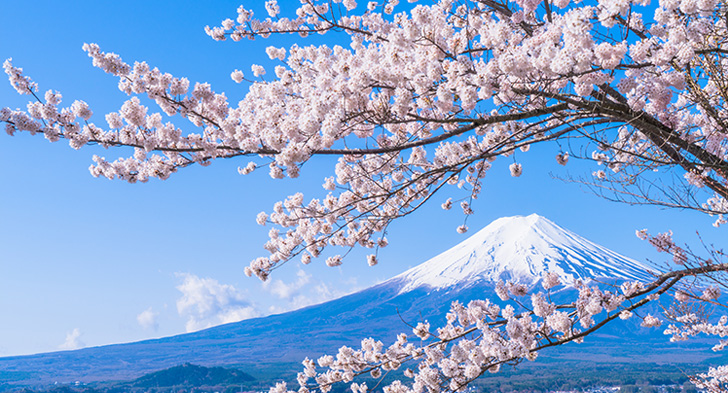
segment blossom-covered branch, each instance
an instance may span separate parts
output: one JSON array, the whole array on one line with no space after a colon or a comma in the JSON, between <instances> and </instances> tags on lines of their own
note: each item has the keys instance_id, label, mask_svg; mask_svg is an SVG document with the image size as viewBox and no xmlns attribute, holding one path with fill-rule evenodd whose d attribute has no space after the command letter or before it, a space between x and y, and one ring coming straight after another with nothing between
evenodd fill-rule
<instances>
[{"instance_id":1,"label":"blossom-covered branch","mask_svg":"<svg viewBox=\"0 0 728 393\"><path fill-rule=\"evenodd\" d=\"M474 300L465 305L454 301L443 326L433 330L427 321L418 323L410 334L400 334L395 342L388 347L371 338L362 340L361 350L343 346L335 357L327 355L315 361L307 359L303 361L304 371L298 374L299 393L328 392L335 383L349 383L352 391L362 393L369 390L365 383L353 382L358 375L368 374L377 379L389 371L404 369L404 377L411 382L396 380L382 388L386 392L408 393L462 391L474 380L487 372L495 373L504 365L515 365L525 360L535 360L542 350L574 341L579 343L591 334L616 320L634 318L639 308L670 292L679 303L687 301L683 279L718 272L726 272L728 265L718 263L681 269L657 276L652 283L626 282L616 285L576 282L567 284L579 291L574 302L557 305L551 301L554 288L563 291L557 274L547 273L540 283L547 292L535 292L528 295L529 289L521 284L500 282L496 288L500 301L508 303L500 305L490 300ZM699 332L723 337L728 335L727 320L724 316L716 325L702 321L681 329L671 324L666 333L684 339ZM641 327L659 327L663 322L655 315L643 314ZM706 300L717 299L720 293L714 288L709 288L700 296ZM287 391L286 383L280 383L270 392L283 393ZM699 320L693 313L679 317L682 322ZM727 344L722 340L718 350Z\"/></svg>"},{"instance_id":2,"label":"blossom-covered branch","mask_svg":"<svg viewBox=\"0 0 728 393\"><path fill-rule=\"evenodd\" d=\"M329 246L378 248L386 245L387 225L421 207L435 192L451 192L467 218L482 188L482 180L498 157L514 157L509 169L514 177L526 170L514 158L536 143L569 141L572 151L557 151L557 163L566 164L570 156L591 159L599 165L590 183L613 190L630 202L692 208L716 216L715 225L725 223L728 212L728 121L724 107L727 96L725 70L728 34L724 5L714 0L663 1L653 10L643 0L623 1L608 0L537 2L530 1L442 0L425 5L399 5L397 1L369 2L364 10L352 0L326 1L305 0L297 9L283 9L273 0L265 2L269 18L257 18L245 7L239 8L237 18L205 29L213 39L238 41L278 34L337 34L349 39L349 47L321 45L266 49L268 56L276 62L273 81L253 80L247 95L237 106L230 105L225 94L213 91L211 85L169 75L141 61L132 65L92 44L83 45L95 66L119 78L119 88L131 97L117 111L105 115L106 125L93 122L91 106L81 100L62 108L60 93L50 90L42 97L36 84L8 59L3 66L17 92L35 96L25 111L3 108L0 117L8 133L25 132L44 135L50 141L67 140L74 149L89 144L132 147L132 156L111 161L95 156L91 174L135 182L155 177L165 179L179 169L194 164L206 165L217 158L252 158L238 169L243 175L265 165L273 178L298 177L303 163L319 155L340 156L331 176L324 178L325 198L306 199L299 193L274 206L273 212L259 215L259 224L273 224L266 248L271 254L253 261L246 271L265 280L273 268L297 256L307 263ZM657 178L680 183L691 197L679 199L659 186L642 193ZM173 118L187 119L200 129L198 133L185 133ZM254 79L268 72L260 65L250 66ZM142 104L144 97L157 103L159 114ZM243 72L235 69L230 76L238 83L246 79ZM329 266L341 263L340 255L327 258ZM376 251L368 260L376 263Z\"/></svg>"}]
</instances>

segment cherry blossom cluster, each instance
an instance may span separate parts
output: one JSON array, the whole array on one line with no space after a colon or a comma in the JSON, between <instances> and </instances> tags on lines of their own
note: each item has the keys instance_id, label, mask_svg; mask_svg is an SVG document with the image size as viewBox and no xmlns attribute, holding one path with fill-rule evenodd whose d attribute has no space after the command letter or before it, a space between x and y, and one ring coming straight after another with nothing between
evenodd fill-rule
<instances>
[{"instance_id":1,"label":"cherry blossom cluster","mask_svg":"<svg viewBox=\"0 0 728 393\"><path fill-rule=\"evenodd\" d=\"M13 67L12 63L12 59L7 59L3 64L4 71L8 75L9 81L11 85L18 93L23 95L30 94L37 89L37 84L28 77L23 75L22 68Z\"/></svg>"},{"instance_id":2,"label":"cherry blossom cluster","mask_svg":"<svg viewBox=\"0 0 728 393\"><path fill-rule=\"evenodd\" d=\"M716 336L721 338L717 344L712 347L713 351L719 351L724 349L728 344L728 339L724 339L728 334L728 316L723 315L717 322L713 323L707 321L705 317L692 312L678 316L674 319L674 323L670 324L664 333L671 336L670 341L683 341L695 336L702 334L710 336ZM728 380L728 366L719 366L717 367L710 367L707 373L701 373L690 377L691 382L698 388L712 393L725 392ZM710 287L699 297L703 300L712 300L717 299L720 294L716 287ZM677 301L682 302L695 297L689 295L684 292L680 292L675 297Z\"/></svg>"},{"instance_id":3,"label":"cherry blossom cluster","mask_svg":"<svg viewBox=\"0 0 728 393\"><path fill-rule=\"evenodd\" d=\"M728 366L720 366L716 367L710 367L708 373L701 373L690 378L690 380L697 388L710 393L717 393L724 392L727 390L726 386L728 386Z\"/></svg>"},{"instance_id":4,"label":"cherry blossom cluster","mask_svg":"<svg viewBox=\"0 0 728 393\"><path fill-rule=\"evenodd\" d=\"M453 391L463 391L471 381L487 372L498 372L501 366L517 364L525 360L535 361L540 350L574 341L580 342L591 333L615 319L627 319L636 315L638 309L672 289L682 278L696 274L686 269L657 277L652 283L623 282L620 286L578 282L572 283L578 292L575 302L557 305L550 300L553 292L564 290L557 274L547 273L540 281L545 293L515 282L498 282L496 291L502 303L489 300L474 300L465 305L457 301L452 304L443 326L433 329L428 321L417 323L410 334L399 334L395 342L388 346L371 338L362 340L360 348L341 347L335 356L325 355L315 361L308 359L303 361L304 370L298 374L298 393L329 392L335 383L348 383L353 392L365 392L369 389L365 383L355 382L358 376L366 374L377 379L391 370L403 370L404 380L396 380L383 387L383 391L409 393ZM725 318L715 325L691 326L696 331L722 336L727 332ZM648 314L641 317L641 325L648 328L659 327L663 322L655 316ZM271 393L295 392L283 382L270 389Z\"/></svg>"},{"instance_id":5,"label":"cherry blossom cluster","mask_svg":"<svg viewBox=\"0 0 728 393\"><path fill-rule=\"evenodd\" d=\"M650 235L646 229L636 231L636 234L639 239L648 241L650 245L654 247L658 252L672 254L672 262L678 265L684 265L688 260L688 256L685 249L677 245L672 238L673 235L672 230L664 233L660 233L654 236Z\"/></svg>"},{"instance_id":6,"label":"cherry blossom cluster","mask_svg":"<svg viewBox=\"0 0 728 393\"><path fill-rule=\"evenodd\" d=\"M273 268L296 257L307 263L331 246L338 250L358 246L373 249L366 262L377 264L377 248L387 245L386 232L391 221L409 214L446 187L455 195L442 208L458 206L465 219L474 212L485 178L497 157L509 157L509 174L518 178L527 170L518 159L534 143L568 141L578 153L596 147L588 158L603 167L593 172L596 184L653 203L676 200L669 195L645 195L629 191L656 174L669 176L677 170L690 193L677 207L689 207L716 216L716 226L726 222L728 215L728 141L723 70L728 62L728 29L716 0L669 0L651 9L645 0L607 0L500 3L496 1L439 0L425 5L405 5L393 0L374 2L304 0L299 7L287 8L269 0L262 19L241 5L235 18L205 30L213 39L238 41L280 34L335 34L348 40L348 45L295 45L285 48L271 46L265 51L276 66L249 65L253 80L245 79L246 70L234 69L231 80L250 83L248 94L236 106L209 85L168 74L144 62L129 63L91 43L83 46L95 66L119 79L118 88L130 97L118 109L95 123L91 106L81 100L63 108L59 92L40 94L37 86L8 60L3 66L13 88L34 98L25 110L0 109L0 119L9 135L20 131L43 135L51 141L65 140L76 149L88 144L131 148L130 156L112 160L95 155L92 175L135 182L168 177L179 169L194 164L207 165L217 158L252 157L239 168L241 175L266 167L272 178L298 177L303 163L321 154L340 157L323 184L326 194L306 199L296 193L257 218L260 224L269 225L268 255L252 261L245 273L266 279ZM581 154L559 151L555 160L562 165ZM191 122L199 131L185 133L179 119ZM342 262L341 254L328 256L326 263L334 267ZM466 233L465 221L456 231ZM144 105L153 101L158 111ZM705 202L697 205L697 193Z\"/></svg>"}]
</instances>

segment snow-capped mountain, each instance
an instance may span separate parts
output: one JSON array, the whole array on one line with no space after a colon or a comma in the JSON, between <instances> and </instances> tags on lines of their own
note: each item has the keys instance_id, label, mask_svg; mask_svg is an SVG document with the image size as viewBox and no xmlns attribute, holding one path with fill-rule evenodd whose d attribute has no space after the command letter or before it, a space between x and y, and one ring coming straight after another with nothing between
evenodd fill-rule
<instances>
[{"instance_id":1,"label":"snow-capped mountain","mask_svg":"<svg viewBox=\"0 0 728 393\"><path fill-rule=\"evenodd\" d=\"M577 279L587 280L602 277L642 281L649 281L654 277L649 273L650 268L634 260L613 252L555 224L546 218L533 214L532 215L500 218L456 246L425 262L393 278L389 281L402 283L401 292L407 292L415 288L425 286L436 289L471 286L480 281L496 282L500 280L509 280L532 286L547 272L558 273L562 283L571 284Z\"/></svg>"},{"instance_id":2,"label":"snow-capped mountain","mask_svg":"<svg viewBox=\"0 0 728 393\"><path fill-rule=\"evenodd\" d=\"M546 271L556 271L567 285L575 279L611 278L635 280L650 280L646 266L597 245L537 215L499 219L451 249L383 283L338 299L290 312L223 325L192 333L146 341L27 356L0 358L0 381L17 386L37 386L56 382L114 380L132 379L146 373L188 363L210 366L249 365L260 368L260 364L299 363L305 357L314 358L325 353L335 353L341 345L357 346L363 337L374 337L386 343L402 332L408 332L418 321L429 320L436 326L441 323L452 301L466 302L475 298L495 298L493 282L499 279L512 279L528 284L535 284ZM615 359L614 351L634 350L634 346L618 344L618 340L627 339L634 329L630 328L622 334L612 332L607 345L597 344L588 354L603 360ZM645 354L640 354L639 361L656 361ZM659 353L660 362L672 353Z\"/></svg>"}]
</instances>

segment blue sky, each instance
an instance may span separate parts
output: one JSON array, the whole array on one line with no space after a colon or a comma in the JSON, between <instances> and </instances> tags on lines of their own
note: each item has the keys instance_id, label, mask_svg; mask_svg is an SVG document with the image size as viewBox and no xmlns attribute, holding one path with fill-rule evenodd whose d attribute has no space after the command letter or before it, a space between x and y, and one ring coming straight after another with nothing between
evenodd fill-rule
<instances>
[{"instance_id":1,"label":"blue sky","mask_svg":"<svg viewBox=\"0 0 728 393\"><path fill-rule=\"evenodd\" d=\"M304 268L293 262L276 271L267 286L242 274L249 260L262 255L268 229L255 224L255 215L299 189L309 198L326 195L320 185L335 163L329 157L307 164L299 180L271 180L265 172L241 177L235 169L246 161L219 161L206 168L187 168L166 181L132 184L93 178L88 171L92 154L112 156L126 152L87 148L75 152L63 142L52 144L41 137L25 135L9 136L3 133L0 140L0 356L23 354L130 341L175 334L244 316L268 314L331 298L376 283L421 262L466 239L455 232L463 216L438 208L444 194L429 206L391 227L388 236L391 245L380 253L380 265L367 267L363 252L353 252L340 268L327 268L321 259ZM66 105L80 98L89 103L96 116L91 120L103 124L103 114L118 109L126 97L116 89L117 80L93 67L81 47L84 42L98 43L103 50L118 53L127 62L144 60L168 73L211 84L218 91L225 91L232 103L244 97L245 87L234 83L229 76L234 69L249 70L252 63L269 64L263 49L269 45L284 46L300 39L296 37L238 43L213 41L203 33L204 25L217 25L223 18L234 18L239 1L198 2L194 1L78 1L72 2L36 1L4 3L5 20L0 26L0 60L10 58L39 84L42 92L51 88L62 92ZM695 229L710 243L725 238L725 229L713 229L711 219L696 213L610 203L551 176L585 175L595 169L590 165L575 163L563 168L555 164L556 146L537 146L515 158L524 165L524 174L519 178L510 178L507 167L512 159L498 160L488 177L481 198L472 206L477 213L467 221L472 232L503 216L537 213L591 240L636 259L658 258L633 232L645 227L655 232L673 229L678 238L696 244ZM0 84L0 106L24 107L27 101L4 82ZM332 39L314 37L315 43Z\"/></svg>"}]
</instances>

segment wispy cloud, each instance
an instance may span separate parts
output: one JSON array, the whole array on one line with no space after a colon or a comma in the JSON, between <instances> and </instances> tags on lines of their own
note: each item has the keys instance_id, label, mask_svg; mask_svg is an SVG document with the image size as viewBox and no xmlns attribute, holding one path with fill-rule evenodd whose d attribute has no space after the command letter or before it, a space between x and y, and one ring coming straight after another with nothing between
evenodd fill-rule
<instances>
[{"instance_id":1,"label":"wispy cloud","mask_svg":"<svg viewBox=\"0 0 728 393\"><path fill-rule=\"evenodd\" d=\"M231 285L223 284L212 278L201 278L195 275L187 273L177 273L178 277L182 278L182 283L176 287L182 294L176 304L179 315L187 319L186 330L190 332L210 327L224 323L235 322L260 315L246 298L244 294Z\"/></svg>"},{"instance_id":2,"label":"wispy cloud","mask_svg":"<svg viewBox=\"0 0 728 393\"><path fill-rule=\"evenodd\" d=\"M82 334L79 328L75 328L70 332L66 335L66 339L64 343L59 346L59 349L66 350L70 350L79 349L85 347L85 343L80 340Z\"/></svg>"},{"instance_id":3,"label":"wispy cloud","mask_svg":"<svg viewBox=\"0 0 728 393\"><path fill-rule=\"evenodd\" d=\"M313 288L314 296L319 301L317 302L322 302L334 299L350 294L359 290L363 289L357 282L356 277L351 278L344 283L348 286L348 290L342 290L330 287L330 286L323 282L320 282Z\"/></svg>"},{"instance_id":4,"label":"wispy cloud","mask_svg":"<svg viewBox=\"0 0 728 393\"><path fill-rule=\"evenodd\" d=\"M273 313L280 313L324 302L353 292L358 288L355 277L352 282L346 282L350 287L350 291L341 291L330 288L327 284L314 278L303 270L299 269L297 273L296 278L293 282L287 283L279 279L271 280L263 283L263 289L280 299L284 301L268 307L268 312Z\"/></svg>"},{"instance_id":5,"label":"wispy cloud","mask_svg":"<svg viewBox=\"0 0 728 393\"><path fill-rule=\"evenodd\" d=\"M263 283L263 286L267 291L281 299L290 301L299 294L301 289L309 283L311 282L311 275L300 269L297 271L297 279L293 282L287 284L280 279L271 280Z\"/></svg>"},{"instance_id":6,"label":"wispy cloud","mask_svg":"<svg viewBox=\"0 0 728 393\"><path fill-rule=\"evenodd\" d=\"M142 328L147 329L151 329L155 331L158 330L159 325L157 319L159 313L154 311L151 306L148 309L144 311L137 315L137 321Z\"/></svg>"}]
</instances>

